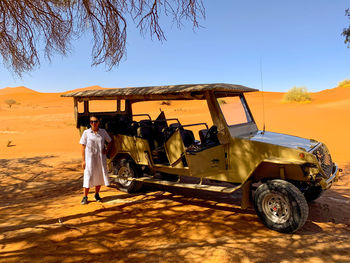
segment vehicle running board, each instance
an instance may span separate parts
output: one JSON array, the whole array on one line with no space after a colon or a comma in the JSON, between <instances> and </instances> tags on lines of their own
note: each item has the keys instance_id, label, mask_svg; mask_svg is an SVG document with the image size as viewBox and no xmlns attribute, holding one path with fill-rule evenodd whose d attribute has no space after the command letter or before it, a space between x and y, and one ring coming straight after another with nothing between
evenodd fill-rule
<instances>
[{"instance_id":1,"label":"vehicle running board","mask_svg":"<svg viewBox=\"0 0 350 263\"><path fill-rule=\"evenodd\" d=\"M176 187L192 189L210 191L214 192L229 193L227 194L232 193L242 187L242 184L239 185L234 187L216 186L214 185L196 184L176 182L164 180L156 179L148 177L142 177L140 178L124 178L125 180L136 181L154 184L161 185ZM118 178L118 176L116 175L109 175L110 178Z\"/></svg>"}]
</instances>

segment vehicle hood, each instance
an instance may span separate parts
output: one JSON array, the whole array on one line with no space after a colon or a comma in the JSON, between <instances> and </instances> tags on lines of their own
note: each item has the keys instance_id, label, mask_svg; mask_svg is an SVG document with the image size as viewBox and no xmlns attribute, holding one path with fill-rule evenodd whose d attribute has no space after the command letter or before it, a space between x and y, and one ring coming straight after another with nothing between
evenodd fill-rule
<instances>
[{"instance_id":1,"label":"vehicle hood","mask_svg":"<svg viewBox=\"0 0 350 263\"><path fill-rule=\"evenodd\" d=\"M246 139L249 139L253 141L257 141L265 143L277 145L286 147L290 148L301 149L308 151L309 151L316 146L319 142L312 140L294 136L283 134L271 132L265 132L259 131L254 135L250 136Z\"/></svg>"}]
</instances>

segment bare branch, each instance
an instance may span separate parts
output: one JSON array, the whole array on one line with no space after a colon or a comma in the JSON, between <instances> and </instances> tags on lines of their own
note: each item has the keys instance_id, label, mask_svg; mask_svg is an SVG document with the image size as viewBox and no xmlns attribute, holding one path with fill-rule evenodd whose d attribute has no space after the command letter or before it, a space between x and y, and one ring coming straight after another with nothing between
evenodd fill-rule
<instances>
[{"instance_id":1,"label":"bare branch","mask_svg":"<svg viewBox=\"0 0 350 263\"><path fill-rule=\"evenodd\" d=\"M142 34L149 32L151 37L156 36L158 40L166 40L165 35L160 25L160 16L171 16L180 27L183 20L190 20L194 28L199 26L198 20L205 17L205 12L202 0L0 0L0 53L6 66L18 75L31 70L40 65L42 52L49 61L54 53L65 55L70 51L70 42L86 33L91 32L93 37L92 58L92 65L98 65L104 63L110 69L119 63L126 53L127 23L127 16L131 16Z\"/></svg>"},{"instance_id":2,"label":"bare branch","mask_svg":"<svg viewBox=\"0 0 350 263\"><path fill-rule=\"evenodd\" d=\"M345 38L344 42L350 46L350 24L348 28L344 28L344 29L342 34ZM345 14L350 20L350 9L346 9Z\"/></svg>"}]
</instances>

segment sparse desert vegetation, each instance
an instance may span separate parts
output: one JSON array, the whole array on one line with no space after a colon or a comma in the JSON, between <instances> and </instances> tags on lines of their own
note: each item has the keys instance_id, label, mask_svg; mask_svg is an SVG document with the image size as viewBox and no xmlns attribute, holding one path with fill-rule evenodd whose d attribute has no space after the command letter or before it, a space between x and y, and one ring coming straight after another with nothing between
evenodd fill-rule
<instances>
[{"instance_id":1,"label":"sparse desert vegetation","mask_svg":"<svg viewBox=\"0 0 350 263\"><path fill-rule=\"evenodd\" d=\"M168 101L163 101L159 104L161 105L165 105L170 106L171 105L171 101L167 100Z\"/></svg>"},{"instance_id":2,"label":"sparse desert vegetation","mask_svg":"<svg viewBox=\"0 0 350 263\"><path fill-rule=\"evenodd\" d=\"M7 104L9 107L9 108L13 107L11 106L17 104L16 100L12 99L8 99L4 101L6 105Z\"/></svg>"},{"instance_id":3,"label":"sparse desert vegetation","mask_svg":"<svg viewBox=\"0 0 350 263\"><path fill-rule=\"evenodd\" d=\"M222 105L227 104L227 102L223 99L219 98L218 101L219 104Z\"/></svg>"},{"instance_id":4,"label":"sparse desert vegetation","mask_svg":"<svg viewBox=\"0 0 350 263\"><path fill-rule=\"evenodd\" d=\"M311 97L306 87L293 87L287 92L283 98L283 102L294 102L303 103L307 103L311 102Z\"/></svg>"},{"instance_id":5,"label":"sparse desert vegetation","mask_svg":"<svg viewBox=\"0 0 350 263\"><path fill-rule=\"evenodd\" d=\"M350 80L348 79L346 79L338 83L338 87L346 88L350 88Z\"/></svg>"},{"instance_id":6,"label":"sparse desert vegetation","mask_svg":"<svg viewBox=\"0 0 350 263\"><path fill-rule=\"evenodd\" d=\"M6 147L10 147L17 146L12 143L12 140L8 140Z\"/></svg>"}]
</instances>

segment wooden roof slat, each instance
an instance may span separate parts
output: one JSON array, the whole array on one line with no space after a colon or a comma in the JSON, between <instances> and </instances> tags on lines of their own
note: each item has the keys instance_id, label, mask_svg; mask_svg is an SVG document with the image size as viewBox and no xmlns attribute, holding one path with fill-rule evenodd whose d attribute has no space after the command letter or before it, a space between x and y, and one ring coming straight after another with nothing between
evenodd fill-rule
<instances>
[{"instance_id":1,"label":"wooden roof slat","mask_svg":"<svg viewBox=\"0 0 350 263\"><path fill-rule=\"evenodd\" d=\"M150 99L157 99L157 95L162 95L158 97L164 97L164 95L174 95L179 96L180 99L183 96L188 98L189 93L201 93L208 90L213 91L217 91L230 93L238 93L258 91L259 90L250 88L240 85L229 84L223 83L216 83L212 84L189 84L181 85L159 86L140 87L128 88L107 89L101 90L88 90L68 93L60 96L65 97L88 98L96 99L110 97L121 97L131 99L135 98L140 98L140 96L146 96Z\"/></svg>"}]
</instances>

